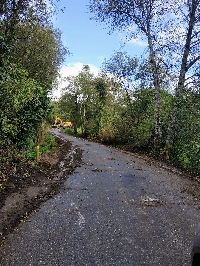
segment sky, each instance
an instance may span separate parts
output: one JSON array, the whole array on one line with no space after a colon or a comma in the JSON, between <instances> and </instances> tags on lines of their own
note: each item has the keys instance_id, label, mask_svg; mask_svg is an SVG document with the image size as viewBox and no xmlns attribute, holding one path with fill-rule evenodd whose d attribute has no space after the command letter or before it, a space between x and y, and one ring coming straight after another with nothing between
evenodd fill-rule
<instances>
[{"instance_id":1,"label":"sky","mask_svg":"<svg viewBox=\"0 0 200 266\"><path fill-rule=\"evenodd\" d=\"M81 71L83 64L89 65L92 73L97 74L105 58L108 59L114 54L114 52L119 50L122 43L122 37L123 33L114 33L108 35L109 29L99 22L90 19L92 16L87 5L89 4L89 0L59 0L58 6L60 9L66 7L64 13L60 12L54 19L54 27L60 29L62 33L62 43L68 48L72 55L67 56L60 72L63 78L69 75L76 75ZM139 40L133 40L126 44L123 50L127 51L130 55L135 56L141 54L145 48L145 44ZM66 82L60 82L59 89L54 92L54 97L60 97L62 87L66 86Z\"/></svg>"}]
</instances>

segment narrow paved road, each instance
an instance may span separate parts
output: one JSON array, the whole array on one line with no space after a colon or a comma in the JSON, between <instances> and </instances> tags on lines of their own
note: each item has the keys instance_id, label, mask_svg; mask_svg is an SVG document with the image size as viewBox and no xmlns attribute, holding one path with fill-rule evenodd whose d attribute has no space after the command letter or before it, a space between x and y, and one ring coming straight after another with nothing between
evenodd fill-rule
<instances>
[{"instance_id":1,"label":"narrow paved road","mask_svg":"<svg viewBox=\"0 0 200 266\"><path fill-rule=\"evenodd\" d=\"M83 149L83 164L66 180L64 188L53 198L47 201L36 213L32 214L28 222L21 224L18 230L14 233L9 235L5 245L2 265L9 266L37 266L41 265L56 266L96 266L117 265L129 266L159 266L190 266L190 254L194 231L200 215L200 211L193 202L191 196L181 191L187 181L167 171L148 164L141 158L125 152L121 152L98 144L85 141L58 133L61 137L69 140Z\"/></svg>"}]
</instances>

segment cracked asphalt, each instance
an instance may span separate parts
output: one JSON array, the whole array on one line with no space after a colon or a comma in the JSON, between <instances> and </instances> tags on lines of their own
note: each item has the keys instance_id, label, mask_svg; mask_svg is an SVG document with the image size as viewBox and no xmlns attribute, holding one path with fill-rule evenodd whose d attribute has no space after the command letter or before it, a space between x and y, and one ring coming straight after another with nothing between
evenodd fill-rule
<instances>
[{"instance_id":1,"label":"cracked asphalt","mask_svg":"<svg viewBox=\"0 0 200 266\"><path fill-rule=\"evenodd\" d=\"M165 169L159 168L153 163L149 164L140 156L76 138L54 131L59 136L71 141L74 146L80 147L83 151L83 162L65 182L64 186L58 194L43 204L39 210L35 212L11 234L6 238L0 260L1 265L10 266L37 266L41 265L56 266L105 266L109 265L138 266L159 266L190 266L190 255L195 229L200 217L200 210L197 202L193 200L192 196L183 191L183 187L191 182Z\"/></svg>"}]
</instances>

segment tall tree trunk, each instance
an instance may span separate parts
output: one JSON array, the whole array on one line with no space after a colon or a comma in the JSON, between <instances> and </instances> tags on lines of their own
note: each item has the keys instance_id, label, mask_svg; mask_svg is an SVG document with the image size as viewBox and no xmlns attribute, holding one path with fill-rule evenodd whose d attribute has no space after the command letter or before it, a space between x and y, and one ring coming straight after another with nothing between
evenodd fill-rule
<instances>
[{"instance_id":1,"label":"tall tree trunk","mask_svg":"<svg viewBox=\"0 0 200 266\"><path fill-rule=\"evenodd\" d=\"M176 88L174 102L170 123L169 123L167 135L165 148L166 152L166 158L169 159L170 153L171 147L172 149L175 133L176 124L178 119L178 110L179 102L181 101L182 93L183 87L184 89L186 73L189 68L188 67L188 57L189 55L193 31L195 22L195 16L197 9L199 0L192 0L191 7L190 7L188 31L187 32L186 40L183 53L181 66L179 76L178 84Z\"/></svg>"},{"instance_id":2,"label":"tall tree trunk","mask_svg":"<svg viewBox=\"0 0 200 266\"><path fill-rule=\"evenodd\" d=\"M78 100L78 96L79 95L75 94L75 102L74 100L75 106L75 111L73 116L73 120L74 134L77 135L78 131L78 120L80 109L79 111Z\"/></svg>"},{"instance_id":3,"label":"tall tree trunk","mask_svg":"<svg viewBox=\"0 0 200 266\"><path fill-rule=\"evenodd\" d=\"M156 153L159 153L159 150L161 146L162 131L161 128L161 119L160 115L161 111L160 102L160 83L158 69L156 61L154 49L153 48L152 37L150 33L150 27L147 27L148 30L147 31L148 42L150 53L150 62L152 70L153 75L154 91L155 91L154 98L154 124L155 128L154 135L154 148Z\"/></svg>"}]
</instances>

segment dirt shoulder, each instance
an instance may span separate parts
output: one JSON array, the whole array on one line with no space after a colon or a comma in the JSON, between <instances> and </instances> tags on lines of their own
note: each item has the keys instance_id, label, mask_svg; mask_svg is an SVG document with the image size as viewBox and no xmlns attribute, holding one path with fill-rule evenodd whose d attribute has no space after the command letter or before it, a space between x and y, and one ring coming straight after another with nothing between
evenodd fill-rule
<instances>
[{"instance_id":1,"label":"dirt shoulder","mask_svg":"<svg viewBox=\"0 0 200 266\"><path fill-rule=\"evenodd\" d=\"M1 163L0 166L0 242L21 222L25 222L28 218L28 215L33 211L38 209L41 204L58 192L68 175L72 173L80 164L82 160L82 151L78 147L72 146L71 142L61 139L56 137L57 149L53 152L44 154L39 163L26 161L17 163L9 162Z\"/></svg>"}]
</instances>

